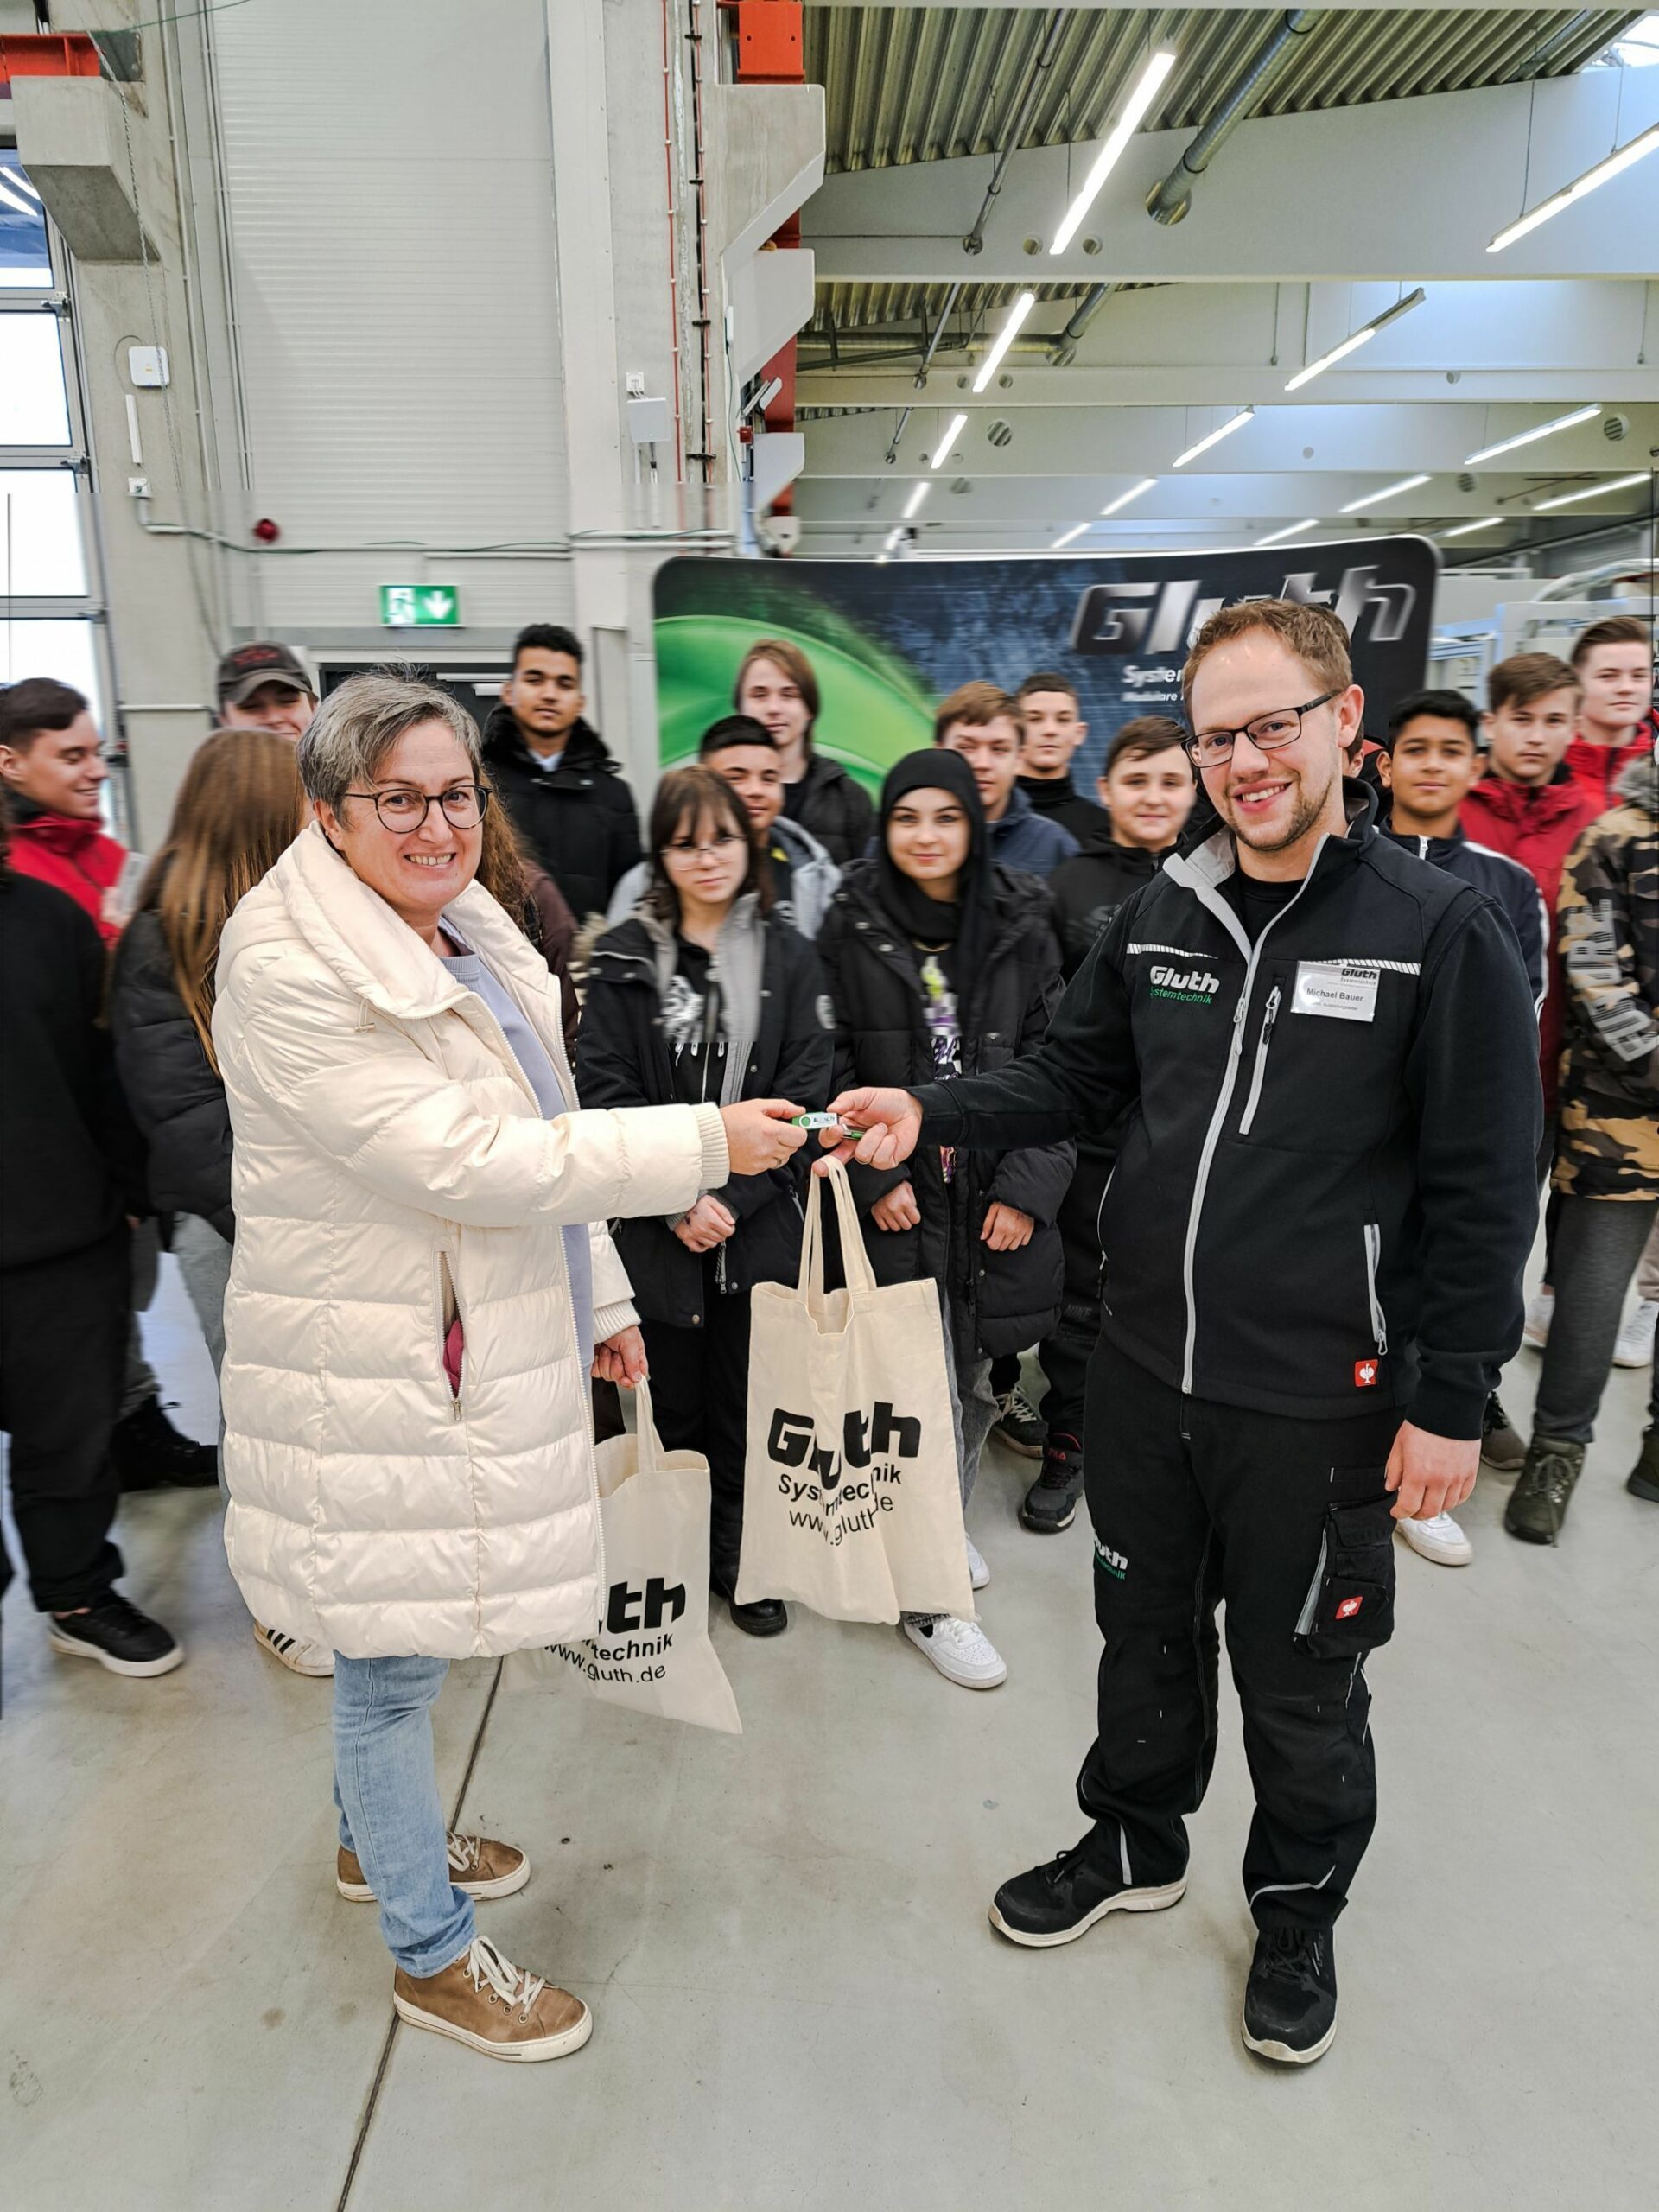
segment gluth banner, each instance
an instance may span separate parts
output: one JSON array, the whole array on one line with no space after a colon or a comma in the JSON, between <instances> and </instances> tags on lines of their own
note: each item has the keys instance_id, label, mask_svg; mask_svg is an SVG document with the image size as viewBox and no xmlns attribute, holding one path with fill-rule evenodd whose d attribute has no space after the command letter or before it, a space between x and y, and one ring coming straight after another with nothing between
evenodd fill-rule
<instances>
[{"instance_id":1,"label":"gluth banner","mask_svg":"<svg viewBox=\"0 0 1659 2212\"><path fill-rule=\"evenodd\" d=\"M1135 556L868 563L676 558L657 575L654 608L661 765L692 759L703 728L734 709L736 677L747 652L764 638L784 639L807 656L821 695L813 743L875 791L891 763L931 741L934 709L958 684L981 677L1013 692L1035 670L1058 672L1075 688L1090 733L1072 771L1079 787L1089 788L1112 733L1139 713L1181 714L1179 673L1192 638L1220 607L1251 598L1281 597L1332 607L1351 632L1356 676L1366 692L1366 734L1381 734L1392 702L1425 683L1438 563L1436 548L1421 537L1360 537L1292 548Z\"/></svg>"}]
</instances>

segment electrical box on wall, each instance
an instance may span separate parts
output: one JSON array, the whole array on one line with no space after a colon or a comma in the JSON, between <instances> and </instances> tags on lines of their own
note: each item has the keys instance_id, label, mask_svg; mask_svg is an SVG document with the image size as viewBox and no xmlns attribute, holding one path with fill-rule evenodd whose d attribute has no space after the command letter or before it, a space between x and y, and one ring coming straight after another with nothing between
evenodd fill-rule
<instances>
[{"instance_id":1,"label":"electrical box on wall","mask_svg":"<svg viewBox=\"0 0 1659 2212\"><path fill-rule=\"evenodd\" d=\"M134 346L128 348L128 367L130 382L137 388L166 388L170 382L168 356L165 347Z\"/></svg>"},{"instance_id":2,"label":"electrical box on wall","mask_svg":"<svg viewBox=\"0 0 1659 2212\"><path fill-rule=\"evenodd\" d=\"M631 439L636 446L668 443L671 436L671 415L669 403L665 397L629 397L626 403L627 424Z\"/></svg>"}]
</instances>

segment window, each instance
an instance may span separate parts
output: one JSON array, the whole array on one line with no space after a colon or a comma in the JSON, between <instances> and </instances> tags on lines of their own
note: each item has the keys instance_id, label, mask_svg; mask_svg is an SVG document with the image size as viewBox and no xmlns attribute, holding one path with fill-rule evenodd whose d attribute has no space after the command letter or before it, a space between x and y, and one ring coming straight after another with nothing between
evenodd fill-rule
<instances>
[{"instance_id":1,"label":"window","mask_svg":"<svg viewBox=\"0 0 1659 2212\"><path fill-rule=\"evenodd\" d=\"M0 288L50 289L53 277L44 212L38 193L23 171L15 151L0 149Z\"/></svg>"},{"instance_id":2,"label":"window","mask_svg":"<svg viewBox=\"0 0 1659 2212\"><path fill-rule=\"evenodd\" d=\"M84 597L88 588L78 510L76 478L69 468L0 469L0 598Z\"/></svg>"}]
</instances>

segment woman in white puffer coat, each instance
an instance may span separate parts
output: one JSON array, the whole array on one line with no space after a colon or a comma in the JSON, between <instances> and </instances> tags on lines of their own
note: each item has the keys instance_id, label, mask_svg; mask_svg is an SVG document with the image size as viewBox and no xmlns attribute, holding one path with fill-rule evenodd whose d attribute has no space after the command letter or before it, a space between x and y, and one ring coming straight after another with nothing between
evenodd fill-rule
<instances>
[{"instance_id":1,"label":"woman in white puffer coat","mask_svg":"<svg viewBox=\"0 0 1659 2212\"><path fill-rule=\"evenodd\" d=\"M511 1966L474 1931L473 1900L521 1888L530 1871L522 1852L477 1837L446 1835L433 1767L429 1715L449 1661L590 1636L600 1617L603 1580L587 1376L638 1381L645 1363L627 1280L603 1224L613 1217L678 1213L728 1177L779 1165L804 1141L788 1101L580 1113L563 1041L557 983L494 900L475 884L486 790L471 718L436 689L389 673L353 677L327 698L300 746L300 771L316 818L232 915L221 938L213 1033L231 1110L237 1241L226 1304L226 1543L232 1571L257 1619L334 1650L334 1742L341 1893L378 1901L400 2015L502 2058L556 2057L585 2042L592 2023L580 2000Z\"/></svg>"}]
</instances>

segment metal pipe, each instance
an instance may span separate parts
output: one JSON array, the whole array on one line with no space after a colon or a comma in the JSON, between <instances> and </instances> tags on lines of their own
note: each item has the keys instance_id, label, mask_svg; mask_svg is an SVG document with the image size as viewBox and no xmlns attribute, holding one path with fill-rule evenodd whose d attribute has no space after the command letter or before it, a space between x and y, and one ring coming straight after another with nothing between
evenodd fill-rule
<instances>
[{"instance_id":1,"label":"metal pipe","mask_svg":"<svg viewBox=\"0 0 1659 2212\"><path fill-rule=\"evenodd\" d=\"M929 340L914 379L917 390L925 389L928 372L941 340L949 318L953 312L963 289L962 282L957 280L950 284L938 321Z\"/></svg>"},{"instance_id":2,"label":"metal pipe","mask_svg":"<svg viewBox=\"0 0 1659 2212\"><path fill-rule=\"evenodd\" d=\"M1048 358L1053 365L1065 365L1074 358L1079 340L1106 302L1122 286L1118 279L1093 286L1084 296L1064 329L1047 346Z\"/></svg>"},{"instance_id":3,"label":"metal pipe","mask_svg":"<svg viewBox=\"0 0 1659 2212\"><path fill-rule=\"evenodd\" d=\"M1013 155L1021 144L1043 79L1055 62L1067 12L1057 8L1052 11L1045 41L1033 63L1007 133L995 165L989 185L972 226L963 240L963 251L976 256L983 248L983 225L1001 188L1002 180Z\"/></svg>"},{"instance_id":4,"label":"metal pipe","mask_svg":"<svg viewBox=\"0 0 1659 2212\"><path fill-rule=\"evenodd\" d=\"M1191 208L1193 180L1206 169L1213 157L1243 118L1245 108L1278 68L1295 39L1315 29L1312 10L1288 10L1260 59L1227 96L1209 122L1203 126L1168 175L1152 188L1145 206L1153 220L1166 226L1181 221Z\"/></svg>"}]
</instances>

